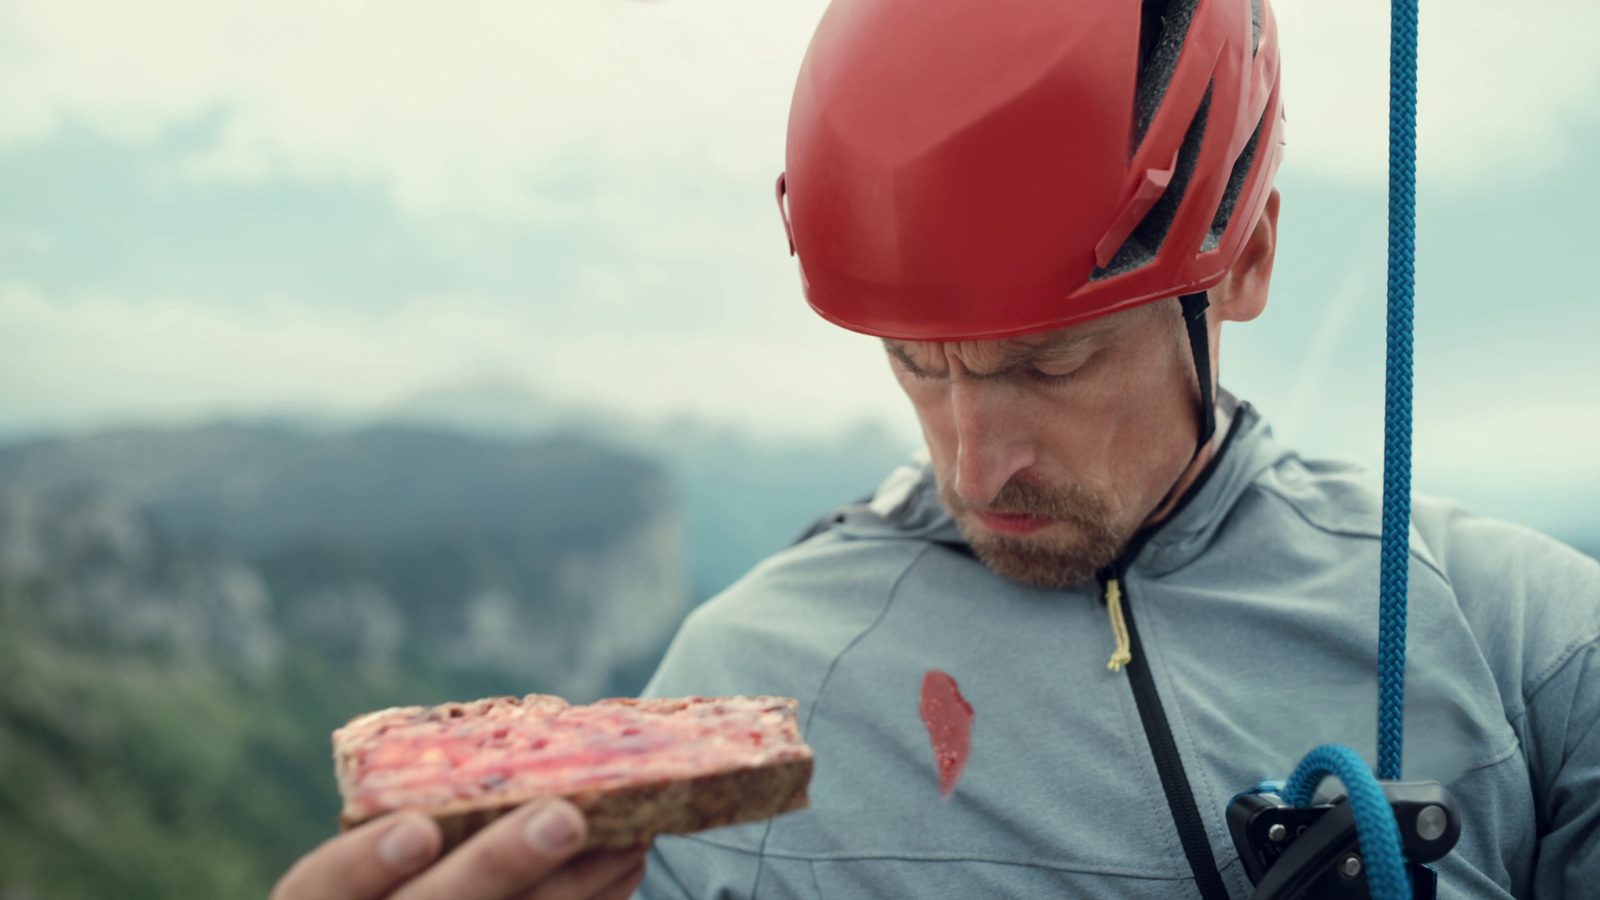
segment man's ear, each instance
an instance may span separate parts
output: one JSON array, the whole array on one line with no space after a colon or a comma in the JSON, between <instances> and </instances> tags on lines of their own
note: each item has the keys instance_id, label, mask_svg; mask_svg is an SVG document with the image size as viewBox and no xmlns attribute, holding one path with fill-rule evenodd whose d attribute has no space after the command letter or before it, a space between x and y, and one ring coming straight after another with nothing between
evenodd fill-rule
<instances>
[{"instance_id":1,"label":"man's ear","mask_svg":"<svg viewBox=\"0 0 1600 900\"><path fill-rule=\"evenodd\" d=\"M1277 225L1280 202L1279 191L1274 187L1239 259L1223 279L1211 292L1211 303L1220 321L1249 322L1261 314L1267 302L1276 246Z\"/></svg>"}]
</instances>

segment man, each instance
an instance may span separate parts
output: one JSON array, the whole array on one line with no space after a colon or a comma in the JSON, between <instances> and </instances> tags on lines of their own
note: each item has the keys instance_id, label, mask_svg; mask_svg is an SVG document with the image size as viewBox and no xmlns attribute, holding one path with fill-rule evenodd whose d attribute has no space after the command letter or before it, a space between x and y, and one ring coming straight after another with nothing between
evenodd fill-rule
<instances>
[{"instance_id":1,"label":"man","mask_svg":"<svg viewBox=\"0 0 1600 900\"><path fill-rule=\"evenodd\" d=\"M1260 414L1215 386L1222 323L1251 321L1267 304L1280 201L1271 184L1283 143L1275 24L1266 0L917 0L838 0L821 22L796 88L781 201L809 303L831 321L878 337L925 430L927 462L895 473L869 502L842 509L689 618L647 691L656 695L762 693L795 696L818 760L810 810L765 823L656 842L641 891L648 898L1100 896L1242 898L1251 892L1223 818L1230 797L1264 779L1285 777L1309 748L1334 741L1374 754L1379 497L1368 476L1349 467L1303 460L1275 442ZM1600 683L1600 565L1534 533L1418 498L1412 526L1406 778L1446 781L1466 821L1460 844L1439 866L1441 897L1583 897L1600 885ZM414 880L374 860L391 823L319 850L286 878L280 897L401 897L621 897L640 876L637 857L607 857L560 869L582 825L563 804L549 804L479 838ZM929 670L949 673L973 709L970 761L947 796L919 712L919 686ZM565 825L566 849L512 849L529 815ZM334 888L337 853L366 878L361 890ZM412 872L433 856L437 836L418 825Z\"/></svg>"}]
</instances>

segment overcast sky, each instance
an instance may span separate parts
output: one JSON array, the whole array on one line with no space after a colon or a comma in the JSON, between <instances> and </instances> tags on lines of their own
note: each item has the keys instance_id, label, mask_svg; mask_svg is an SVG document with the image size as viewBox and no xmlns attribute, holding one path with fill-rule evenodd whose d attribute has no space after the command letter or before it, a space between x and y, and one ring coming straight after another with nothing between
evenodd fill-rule
<instances>
[{"instance_id":1,"label":"overcast sky","mask_svg":"<svg viewBox=\"0 0 1600 900\"><path fill-rule=\"evenodd\" d=\"M462 0L452 3L9 0L0 3L0 423L11 430L294 408L367 416L425 390L491 381L521 383L555 397L650 416L688 412L773 433L835 431L867 418L914 429L873 341L826 325L805 308L772 202L793 78L823 4L814 0ZM1600 351L1600 226L1600 54L1600 7L1588 0L1553 0L1537 6L1453 0L1423 8L1421 253L1419 259L1418 483L1545 528L1600 532ZM1281 0L1288 134L1281 247L1272 303L1263 319L1225 333L1223 379L1308 451L1377 459L1381 427L1387 6L1382 0Z\"/></svg>"}]
</instances>

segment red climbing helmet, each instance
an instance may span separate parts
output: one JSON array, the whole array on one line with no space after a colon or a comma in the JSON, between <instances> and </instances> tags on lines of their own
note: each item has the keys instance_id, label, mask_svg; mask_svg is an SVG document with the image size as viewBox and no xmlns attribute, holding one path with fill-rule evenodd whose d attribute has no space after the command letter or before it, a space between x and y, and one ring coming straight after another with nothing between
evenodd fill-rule
<instances>
[{"instance_id":1,"label":"red climbing helmet","mask_svg":"<svg viewBox=\"0 0 1600 900\"><path fill-rule=\"evenodd\" d=\"M1275 18L1264 0L837 0L824 15L802 65L791 108L785 173L778 181L779 202L808 301L824 317L853 331L908 340L990 339L1059 327L1158 299L1206 290L1235 263L1266 202L1283 149Z\"/></svg>"}]
</instances>

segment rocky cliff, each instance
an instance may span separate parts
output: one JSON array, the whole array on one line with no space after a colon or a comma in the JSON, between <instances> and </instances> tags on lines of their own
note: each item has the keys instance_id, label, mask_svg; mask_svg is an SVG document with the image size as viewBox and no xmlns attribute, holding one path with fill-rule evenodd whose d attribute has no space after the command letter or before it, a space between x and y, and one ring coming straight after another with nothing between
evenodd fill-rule
<instances>
[{"instance_id":1,"label":"rocky cliff","mask_svg":"<svg viewBox=\"0 0 1600 900\"><path fill-rule=\"evenodd\" d=\"M65 637L153 653L182 664L218 664L256 675L271 674L287 645L308 647L369 672L419 665L590 700L613 687L613 675L661 647L689 605L681 516L661 473L653 464L588 440L566 437L495 441L418 428L378 428L325 435L267 425L219 425L176 431L133 431L33 442L0 450L0 580L29 587L49 623Z\"/></svg>"}]
</instances>

